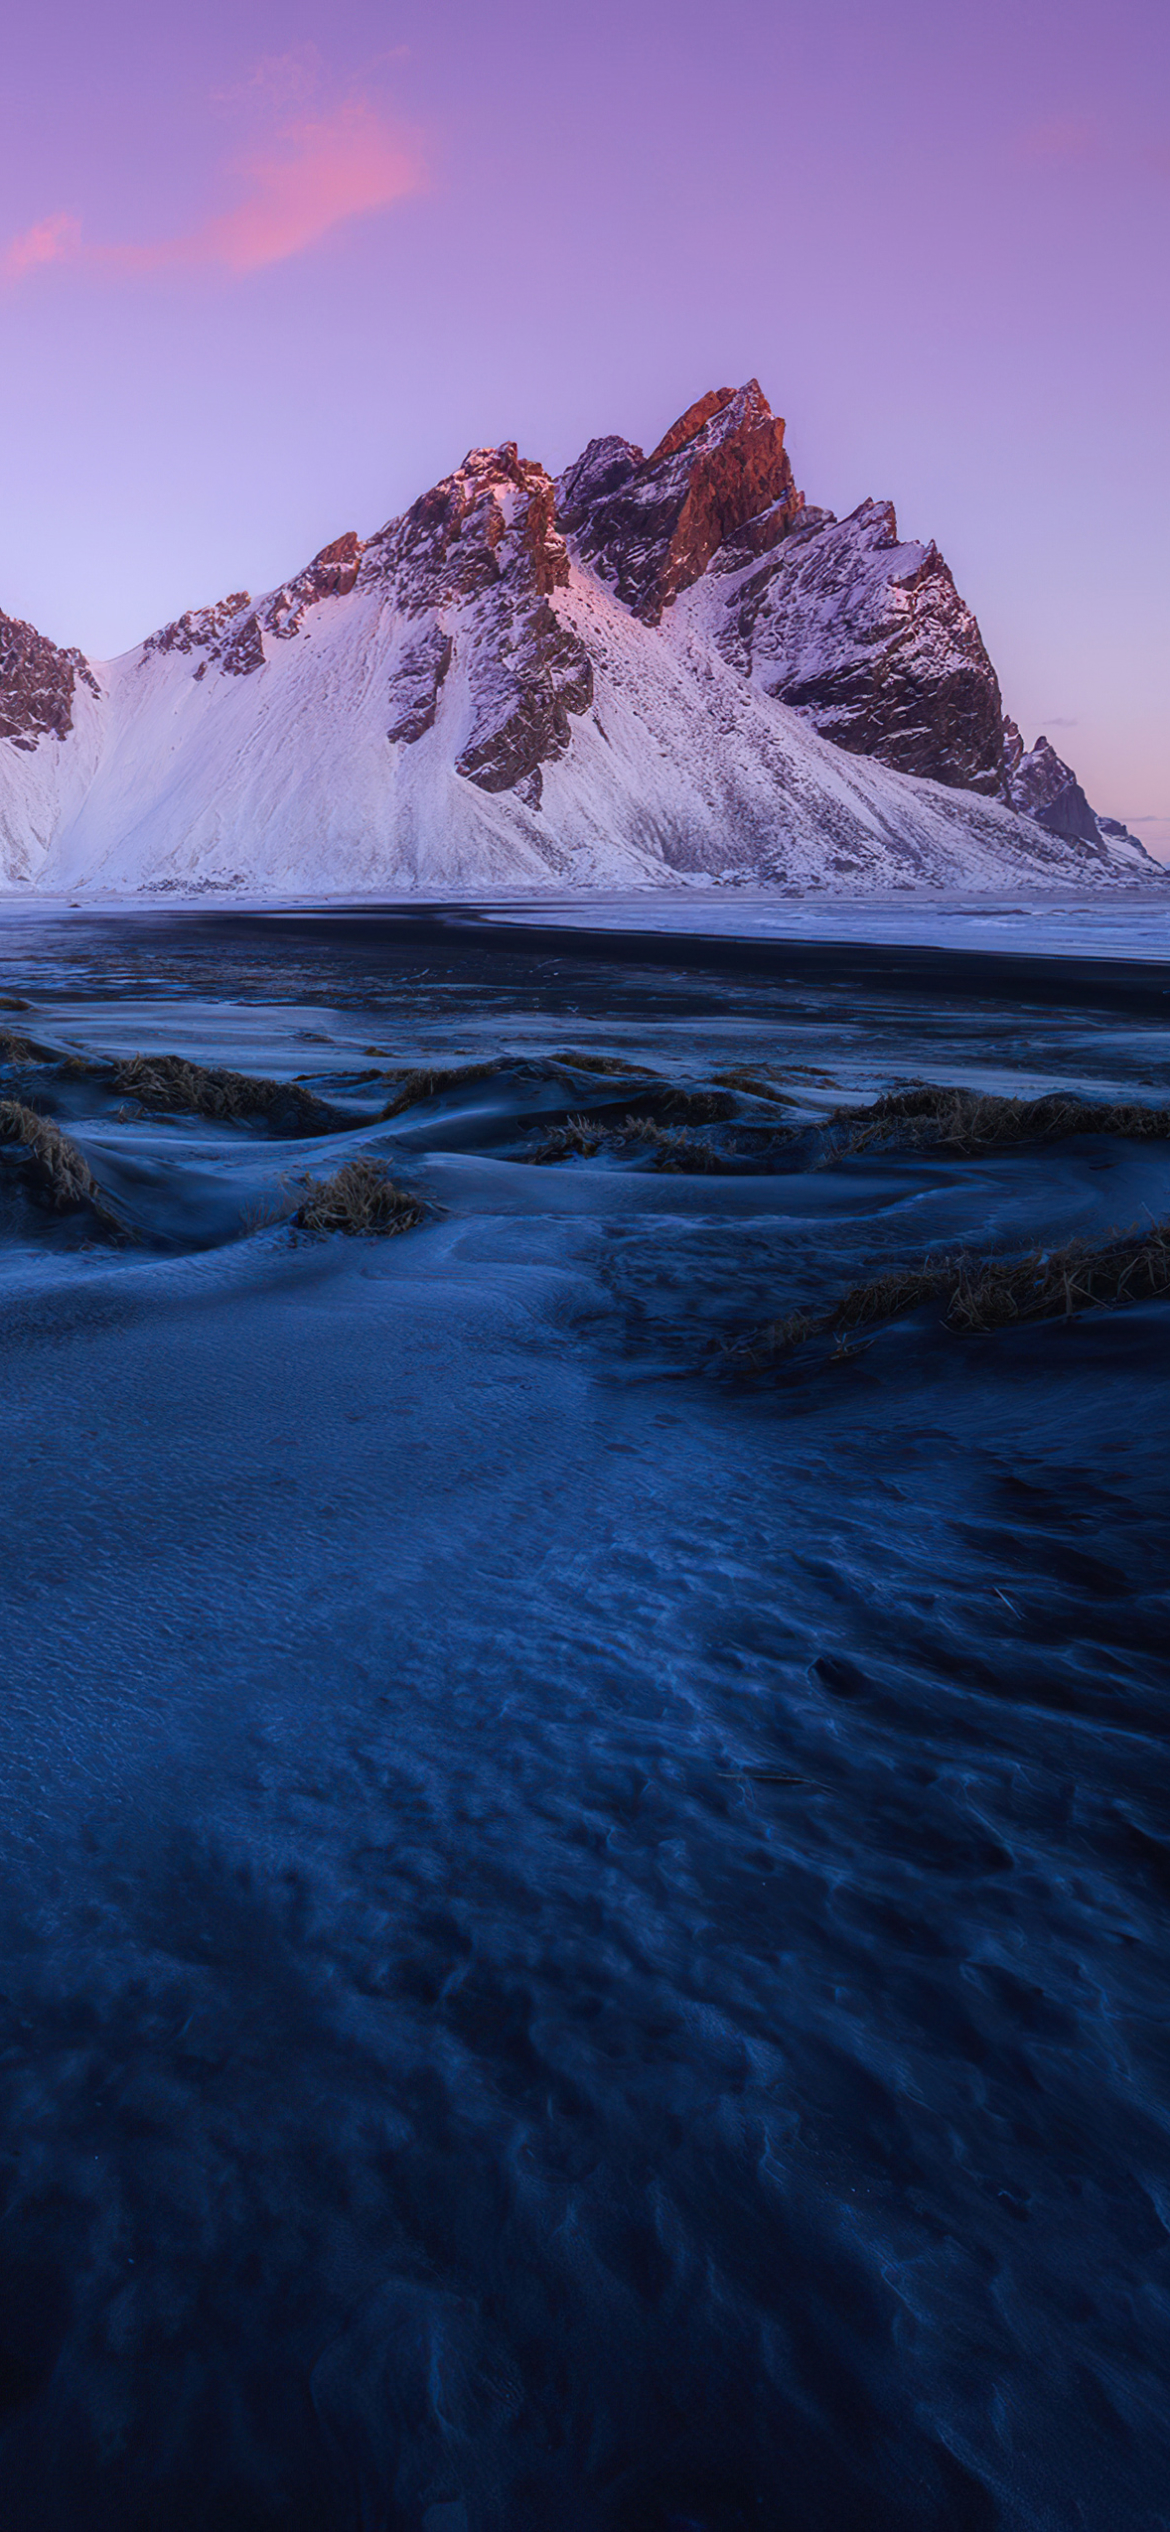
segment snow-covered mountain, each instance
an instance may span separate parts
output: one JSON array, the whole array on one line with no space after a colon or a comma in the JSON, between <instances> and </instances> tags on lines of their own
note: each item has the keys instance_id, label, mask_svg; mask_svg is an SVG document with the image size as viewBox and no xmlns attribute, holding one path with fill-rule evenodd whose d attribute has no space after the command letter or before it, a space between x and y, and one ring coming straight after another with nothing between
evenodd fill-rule
<instances>
[{"instance_id":1,"label":"snow-covered mountain","mask_svg":"<svg viewBox=\"0 0 1170 2532\"><path fill-rule=\"evenodd\" d=\"M1159 870L1116 822L1098 819L1045 739L1025 755L976 625L936 547L899 542L892 505L866 501L845 521L808 505L796 487L780 421L754 382L703 396L648 455L620 438L597 439L557 481L510 445L472 451L457 470L368 540L343 534L284 586L255 601L244 591L188 613L112 663L93 663L0 615L0 878L9 888L372 894L727 882L839 888L1102 884Z\"/></svg>"}]
</instances>

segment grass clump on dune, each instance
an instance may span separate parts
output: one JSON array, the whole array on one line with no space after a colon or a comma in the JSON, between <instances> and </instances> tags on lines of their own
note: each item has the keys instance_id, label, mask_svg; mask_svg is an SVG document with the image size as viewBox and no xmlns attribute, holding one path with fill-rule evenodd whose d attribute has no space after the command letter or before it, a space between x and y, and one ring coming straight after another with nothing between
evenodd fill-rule
<instances>
[{"instance_id":1,"label":"grass clump on dune","mask_svg":"<svg viewBox=\"0 0 1170 2532\"><path fill-rule=\"evenodd\" d=\"M728 1121L736 1115L736 1101L732 1092L725 1088L706 1089L693 1091L682 1088L671 1088L661 1102L661 1113L677 1124L696 1125Z\"/></svg>"},{"instance_id":2,"label":"grass clump on dune","mask_svg":"<svg viewBox=\"0 0 1170 2532\"><path fill-rule=\"evenodd\" d=\"M319 1233L374 1234L391 1237L416 1226L425 1217L426 1205L394 1181L384 1163L365 1156L358 1156L344 1163L329 1180L306 1180L304 1196L292 1219L298 1229Z\"/></svg>"},{"instance_id":3,"label":"grass clump on dune","mask_svg":"<svg viewBox=\"0 0 1170 2532\"><path fill-rule=\"evenodd\" d=\"M780 1089L758 1069L747 1066L738 1066L717 1071L713 1076L715 1083L755 1098L775 1104L799 1104L792 1092Z\"/></svg>"},{"instance_id":4,"label":"grass clump on dune","mask_svg":"<svg viewBox=\"0 0 1170 2532\"><path fill-rule=\"evenodd\" d=\"M40 1204L61 1213L88 1205L107 1231L119 1232L123 1229L79 1149L62 1134L56 1124L17 1101L4 1100L0 1102L0 1146L22 1148L25 1157L18 1164L29 1190Z\"/></svg>"},{"instance_id":5,"label":"grass clump on dune","mask_svg":"<svg viewBox=\"0 0 1170 2532\"><path fill-rule=\"evenodd\" d=\"M295 1134L326 1133L348 1120L298 1083L283 1083L222 1068L204 1068L183 1057L164 1055L136 1055L115 1067L114 1088L151 1110L197 1114L219 1123L263 1115L278 1133L288 1125Z\"/></svg>"},{"instance_id":6,"label":"grass clump on dune","mask_svg":"<svg viewBox=\"0 0 1170 2532\"><path fill-rule=\"evenodd\" d=\"M547 1130L535 1147L522 1156L531 1165L550 1165L576 1157L590 1159L605 1151L619 1153L632 1150L635 1157L648 1155L656 1168L673 1172L706 1174L736 1172L743 1155L735 1145L728 1153L685 1126L663 1125L653 1116L630 1113L617 1124L579 1114ZM778 1131L766 1124L739 1129L757 1139L762 1131L775 1141ZM788 1140L781 1130L779 1140Z\"/></svg>"},{"instance_id":7,"label":"grass clump on dune","mask_svg":"<svg viewBox=\"0 0 1170 2532\"><path fill-rule=\"evenodd\" d=\"M651 1117L631 1115L625 1119L620 1138L624 1142L634 1143L650 1154L657 1169L682 1173L716 1173L728 1167L726 1158L710 1143L684 1126L664 1127Z\"/></svg>"},{"instance_id":8,"label":"grass clump on dune","mask_svg":"<svg viewBox=\"0 0 1170 2532\"><path fill-rule=\"evenodd\" d=\"M381 1121L388 1121L412 1107L438 1095L446 1090L471 1084L491 1077L501 1070L506 1059L496 1058L456 1066L413 1070L403 1077L392 1099L382 1112Z\"/></svg>"},{"instance_id":9,"label":"grass clump on dune","mask_svg":"<svg viewBox=\"0 0 1170 2532\"><path fill-rule=\"evenodd\" d=\"M563 1124L551 1127L532 1150L522 1156L531 1165L550 1165L575 1157L592 1158L614 1139L612 1129L597 1121L581 1115L569 1116Z\"/></svg>"},{"instance_id":10,"label":"grass clump on dune","mask_svg":"<svg viewBox=\"0 0 1170 2532\"><path fill-rule=\"evenodd\" d=\"M571 1049L562 1049L554 1056L553 1061L575 1070L619 1078L630 1077L641 1079L657 1078L652 1068L617 1056Z\"/></svg>"},{"instance_id":11,"label":"grass clump on dune","mask_svg":"<svg viewBox=\"0 0 1170 2532\"><path fill-rule=\"evenodd\" d=\"M756 1372L815 1338L836 1338L838 1355L850 1352L852 1336L886 1325L930 1303L942 1304L941 1324L957 1333L981 1334L1170 1294L1170 1223L1097 1244L1078 1239L1051 1251L1037 1249L1015 1260L977 1259L965 1253L925 1262L918 1268L896 1268L852 1287L827 1311L795 1311L724 1350L736 1368Z\"/></svg>"},{"instance_id":12,"label":"grass clump on dune","mask_svg":"<svg viewBox=\"0 0 1170 2532\"><path fill-rule=\"evenodd\" d=\"M838 1108L827 1121L830 1130L844 1137L836 1146L837 1158L893 1145L932 1146L972 1155L1012 1145L1059 1140L1077 1134L1102 1134L1138 1139L1170 1138L1170 1108L1090 1101L1072 1093L1055 1093L1031 1100L926 1084L886 1094L866 1108Z\"/></svg>"},{"instance_id":13,"label":"grass clump on dune","mask_svg":"<svg viewBox=\"0 0 1170 2532\"><path fill-rule=\"evenodd\" d=\"M51 1062L57 1059L50 1050L25 1036L0 1028L0 1065L21 1066Z\"/></svg>"}]
</instances>

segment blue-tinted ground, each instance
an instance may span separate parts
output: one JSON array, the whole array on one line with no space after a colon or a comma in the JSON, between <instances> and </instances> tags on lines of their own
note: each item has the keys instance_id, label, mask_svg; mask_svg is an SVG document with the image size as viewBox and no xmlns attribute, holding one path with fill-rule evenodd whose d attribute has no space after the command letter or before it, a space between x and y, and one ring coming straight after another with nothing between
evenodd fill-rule
<instances>
[{"instance_id":1,"label":"blue-tinted ground","mask_svg":"<svg viewBox=\"0 0 1170 2532\"><path fill-rule=\"evenodd\" d=\"M672 965L351 927L85 921L9 930L0 1023L44 1048L0 1079L71 1132L137 1239L111 1251L86 1217L38 1213L9 1152L0 1229L0 1467L3 1473L0 2018L0 2478L16 2532L499 2532L1151 2532L1170 2523L1166 1469L1170 1304L961 1340L924 1312L837 1364L816 1355L747 1383L722 1373L713 1343L933 1245L1022 1249L1170 1214L1170 1144L1093 1135L998 1154L825 1157L818 1118L908 1078L1170 1099L1170 1008L1157 977L1094 1006L1029 970L914 972ZM566 1056L601 1051L695 1088L722 1068L769 1064L807 1138L727 1175L662 1171L631 1149L529 1168L542 1120L632 1102L619 1078L575 1073ZM318 1141L146 1111L112 1087L110 1059L157 1048L314 1085L355 1120ZM352 1151L381 1153L437 1210L395 1241L311 1239L282 1225L307 1167L321 1176ZM376 1124L390 1068L503 1053L520 1065Z\"/></svg>"}]
</instances>

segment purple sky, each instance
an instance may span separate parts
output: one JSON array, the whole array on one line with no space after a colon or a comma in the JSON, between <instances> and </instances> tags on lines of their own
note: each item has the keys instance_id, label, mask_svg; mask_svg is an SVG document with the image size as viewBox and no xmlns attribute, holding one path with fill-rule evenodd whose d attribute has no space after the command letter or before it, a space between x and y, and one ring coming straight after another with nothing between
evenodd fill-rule
<instances>
[{"instance_id":1,"label":"purple sky","mask_svg":"<svg viewBox=\"0 0 1170 2532\"><path fill-rule=\"evenodd\" d=\"M182 12L150 0L59 0L54 12L12 12L4 46L5 146L0 166L0 454L7 497L0 543L0 606L105 657L188 605L279 580L346 526L369 532L479 442L511 437L555 468L595 433L616 429L648 445L702 389L757 374L787 423L798 482L840 513L868 494L894 496L903 533L936 537L974 607L1028 742L1045 728L1095 800L1170 855L1170 8L1157 0L686 0L594 0L590 10L480 1L206 0Z\"/></svg>"}]
</instances>

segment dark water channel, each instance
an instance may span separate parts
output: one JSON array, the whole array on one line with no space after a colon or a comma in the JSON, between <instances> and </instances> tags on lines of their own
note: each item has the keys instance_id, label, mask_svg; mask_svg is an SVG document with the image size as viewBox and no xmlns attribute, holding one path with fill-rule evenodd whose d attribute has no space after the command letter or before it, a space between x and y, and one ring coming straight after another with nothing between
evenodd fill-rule
<instances>
[{"instance_id":1,"label":"dark water channel","mask_svg":"<svg viewBox=\"0 0 1170 2532\"><path fill-rule=\"evenodd\" d=\"M1170 969L933 955L486 936L436 915L378 923L178 917L0 921L0 1030L24 1037L0 1084L72 1138L132 1236L112 1243L88 1214L48 1214L0 1150L0 1839L0 2508L14 2532L1144 2532L1170 2525L1170 2054L1166 2041L1169 1302L962 1339L926 1308L838 1361L813 1352L749 1381L725 1371L719 1342L879 1268L949 1246L1009 1254L1170 1218L1170 1142L1094 1133L1002 1150L835 1152L826 1119L909 1081L1170 1105ZM304 1086L335 1111L326 1131L153 1108L118 1088L118 1063L160 1051ZM288 1223L303 1187L358 1152L383 1158L430 1210L402 1239L309 1238ZM670 1122L745 1069L709 1131L718 1169L620 1133L631 1109ZM591 1154L531 1167L528 1155L571 1115L614 1128ZM384 1116L400 1072L508 1062Z\"/></svg>"}]
</instances>

